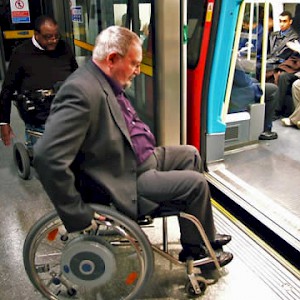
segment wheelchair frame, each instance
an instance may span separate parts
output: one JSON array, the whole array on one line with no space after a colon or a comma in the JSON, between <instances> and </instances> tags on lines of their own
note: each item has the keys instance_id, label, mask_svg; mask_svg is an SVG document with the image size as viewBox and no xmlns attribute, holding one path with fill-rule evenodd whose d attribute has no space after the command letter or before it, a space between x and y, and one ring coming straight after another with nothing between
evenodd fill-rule
<instances>
[{"instance_id":1,"label":"wheelchair frame","mask_svg":"<svg viewBox=\"0 0 300 300\"><path fill-rule=\"evenodd\" d=\"M19 94L15 93L13 102L18 110L20 116L22 120L26 123L25 117L27 112L34 111L39 107L39 103L45 103L45 101L50 101L47 99L53 99L55 95L54 90L47 90L41 89L31 92L27 91L23 94ZM30 149L28 149L27 145L20 142L15 142L13 149L13 156L15 164L17 167L18 174L21 178L25 180L29 179L30 175L30 169L32 158L32 153ZM38 137L42 136L42 132L26 129L24 133L30 136ZM34 99L33 95L34 95L39 98ZM29 96L33 97L31 100Z\"/></svg>"},{"instance_id":2,"label":"wheelchair frame","mask_svg":"<svg viewBox=\"0 0 300 300\"><path fill-rule=\"evenodd\" d=\"M194 216L181 212L171 212L166 215L156 216L163 218L163 249L151 243L139 224L111 207L91 204L95 211L107 219L103 221L97 221L97 229L88 232L67 233L55 210L47 214L32 226L25 240L23 250L23 261L28 277L37 290L47 298L52 300L61 299L108 299L114 300L121 299L132 300L138 297L153 274L154 264L154 251L174 264L186 267L187 275L186 292L191 296L196 297L200 296L205 292L207 285L216 282L220 275L220 265L201 224ZM207 248L209 256L197 261L189 260L185 263L179 261L168 252L167 217L175 215L187 219L195 224ZM213 264L217 273L217 279L207 279L201 276L201 267L208 264Z\"/></svg>"}]
</instances>

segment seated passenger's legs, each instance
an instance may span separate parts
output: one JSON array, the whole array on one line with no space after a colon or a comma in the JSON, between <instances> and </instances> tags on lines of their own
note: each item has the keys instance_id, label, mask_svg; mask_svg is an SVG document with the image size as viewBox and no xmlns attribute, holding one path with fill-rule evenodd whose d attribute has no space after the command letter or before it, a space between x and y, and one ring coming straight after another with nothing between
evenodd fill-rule
<instances>
[{"instance_id":1,"label":"seated passenger's legs","mask_svg":"<svg viewBox=\"0 0 300 300\"><path fill-rule=\"evenodd\" d=\"M300 130L300 78L293 83L292 89L293 101L295 109L290 118L293 124L297 126Z\"/></svg>"},{"instance_id":2,"label":"seated passenger's legs","mask_svg":"<svg viewBox=\"0 0 300 300\"><path fill-rule=\"evenodd\" d=\"M200 156L198 150L192 146L180 146L176 147L159 147L155 149L155 159L150 167L140 175L137 182L138 195L159 204L162 208L167 207L182 211L195 216L201 223L209 240L211 241L214 248L218 248L230 241L231 237L226 235L218 235L219 242L216 242L216 235L210 199L210 192L208 184L203 174L199 173L202 169ZM205 255L202 239L198 230L194 224L188 220L179 218L180 232L180 238L183 248L179 258L184 261L186 257L192 255L195 259ZM218 257L219 261L222 266L230 262L233 257L231 253L221 252Z\"/></svg>"},{"instance_id":3,"label":"seated passenger's legs","mask_svg":"<svg viewBox=\"0 0 300 300\"><path fill-rule=\"evenodd\" d=\"M282 119L282 123L286 126L296 126L299 130L300 128L300 79L299 79L295 81L292 86L292 94L294 107L294 111L293 112L288 118Z\"/></svg>"},{"instance_id":4,"label":"seated passenger's legs","mask_svg":"<svg viewBox=\"0 0 300 300\"><path fill-rule=\"evenodd\" d=\"M266 92L265 101L265 114L264 127L264 131L271 131L272 127L272 121L274 117L276 105L276 101L275 96L278 89L278 87L274 84L270 83L266 83L265 88L265 94Z\"/></svg>"},{"instance_id":5,"label":"seated passenger's legs","mask_svg":"<svg viewBox=\"0 0 300 300\"><path fill-rule=\"evenodd\" d=\"M161 171L180 170L192 170L200 172L203 172L203 167L201 158L198 150L194 146L188 145L180 146L156 147L155 150L155 155L157 159L158 164L157 169ZM162 164L163 161L163 166Z\"/></svg>"},{"instance_id":6,"label":"seated passenger's legs","mask_svg":"<svg viewBox=\"0 0 300 300\"><path fill-rule=\"evenodd\" d=\"M275 84L271 83L266 83L265 88L265 111L264 126L264 130L261 134L260 133L259 140L273 140L278 138L278 136L276 132L272 132L272 120L274 119L276 104L276 96L278 91L278 87Z\"/></svg>"},{"instance_id":7,"label":"seated passenger's legs","mask_svg":"<svg viewBox=\"0 0 300 300\"><path fill-rule=\"evenodd\" d=\"M286 111L285 113L286 105L285 100L287 94L291 94L292 84L294 81L298 79L298 77L293 74L292 74L285 72L281 72L278 79L278 89L275 95L276 108L275 109L275 118L279 118L282 116L287 116Z\"/></svg>"},{"instance_id":8,"label":"seated passenger's legs","mask_svg":"<svg viewBox=\"0 0 300 300\"><path fill-rule=\"evenodd\" d=\"M210 196L208 185L202 173L186 170L188 171L160 171L153 169L143 173L138 179L138 195L158 203L163 207L169 207L177 209L193 215L201 222L210 241L215 240L215 231L211 209ZM202 244L202 241L198 231L194 225L190 221L184 220L180 220L181 242L184 243L194 245L198 245Z\"/></svg>"}]
</instances>

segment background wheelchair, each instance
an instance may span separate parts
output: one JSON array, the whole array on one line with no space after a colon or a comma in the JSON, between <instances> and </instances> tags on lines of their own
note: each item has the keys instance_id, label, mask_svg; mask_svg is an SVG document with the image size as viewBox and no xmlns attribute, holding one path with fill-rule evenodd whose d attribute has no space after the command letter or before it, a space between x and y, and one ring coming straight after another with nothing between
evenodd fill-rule
<instances>
[{"instance_id":1,"label":"background wheelchair","mask_svg":"<svg viewBox=\"0 0 300 300\"><path fill-rule=\"evenodd\" d=\"M154 267L154 251L171 262L186 268L187 276L186 291L189 296L196 297L201 296L209 284L216 282L220 275L220 267L218 262L200 222L194 216L179 212L166 212L154 217L163 217L163 237L162 246L151 244L140 224L130 219L113 208L108 206L90 204L98 214L106 217L106 221L97 221L98 229L87 232L67 233L55 210L40 219L30 230L24 243L23 254L24 265L29 278L37 290L48 299L81 299L85 300L94 299L108 299L112 300L127 299L138 299L142 292L153 275ZM168 242L166 222L166 217L175 214L180 217L188 219L196 225L204 241L210 255L198 261L189 260L184 264L170 254L167 248ZM217 273L216 279L205 279L201 273L201 267L208 264L212 265ZM153 219L149 218L140 222L147 225Z\"/></svg>"},{"instance_id":2,"label":"background wheelchair","mask_svg":"<svg viewBox=\"0 0 300 300\"><path fill-rule=\"evenodd\" d=\"M25 144L18 141L14 143L13 150L13 157L15 164L17 168L18 174L21 178L26 180L30 178L31 165L33 154L32 148L37 139L43 134L44 128L43 127L49 112L51 103L55 95L56 94L54 90L44 90L43 89L30 92L32 91L26 91L22 94L16 94L14 99L14 103L18 110L20 116L25 124L25 137L26 141Z\"/></svg>"}]
</instances>

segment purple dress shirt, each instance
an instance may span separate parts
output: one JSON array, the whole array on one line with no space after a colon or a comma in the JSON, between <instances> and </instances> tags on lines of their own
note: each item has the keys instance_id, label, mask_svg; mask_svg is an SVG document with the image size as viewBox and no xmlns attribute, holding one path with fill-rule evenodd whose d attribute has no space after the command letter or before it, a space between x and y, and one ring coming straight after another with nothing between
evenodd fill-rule
<instances>
[{"instance_id":1,"label":"purple dress shirt","mask_svg":"<svg viewBox=\"0 0 300 300\"><path fill-rule=\"evenodd\" d=\"M115 95L121 108L128 130L132 143L136 157L138 166L144 162L153 154L156 143L155 138L150 129L138 116L135 110L129 100L127 99L123 89L118 83L108 76L100 69L100 70L110 84Z\"/></svg>"}]
</instances>

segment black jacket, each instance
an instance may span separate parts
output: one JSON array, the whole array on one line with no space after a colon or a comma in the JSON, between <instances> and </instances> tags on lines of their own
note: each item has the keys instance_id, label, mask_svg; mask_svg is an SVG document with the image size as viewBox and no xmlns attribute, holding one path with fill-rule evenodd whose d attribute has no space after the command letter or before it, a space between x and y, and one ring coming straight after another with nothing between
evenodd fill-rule
<instances>
[{"instance_id":1,"label":"black jacket","mask_svg":"<svg viewBox=\"0 0 300 300\"><path fill-rule=\"evenodd\" d=\"M31 39L30 39L15 48L11 57L5 79L2 86L2 90L0 96L0 122L10 123L11 103L14 92L23 93L26 91L33 91L41 89L52 89L55 83L65 80L78 66L70 47L62 40L60 40L55 50L51 51L41 50L34 46ZM49 112L49 108L47 108L45 112L45 118Z\"/></svg>"}]
</instances>

